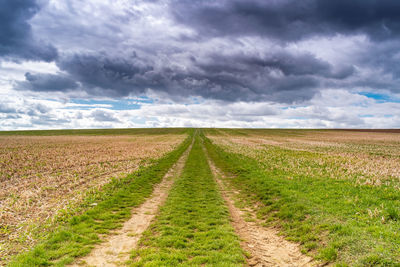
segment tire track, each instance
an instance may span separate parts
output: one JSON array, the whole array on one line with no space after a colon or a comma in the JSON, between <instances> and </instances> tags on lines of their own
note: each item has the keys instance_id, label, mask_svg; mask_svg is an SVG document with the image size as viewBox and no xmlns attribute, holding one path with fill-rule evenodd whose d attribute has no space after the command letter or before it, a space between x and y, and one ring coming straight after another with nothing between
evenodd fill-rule
<instances>
[{"instance_id":1,"label":"tire track","mask_svg":"<svg viewBox=\"0 0 400 267\"><path fill-rule=\"evenodd\" d=\"M193 142L180 158L168 172L160 183L156 185L152 194L143 204L137 207L132 210L132 217L124 223L122 228L118 230L104 242L96 246L89 255L79 259L71 266L75 267L82 266L97 266L110 267L119 266L129 260L130 253L136 246L143 232L148 228L158 211L160 206L164 203L166 199L174 181L177 176L181 175L184 166L193 144Z\"/></svg>"},{"instance_id":2,"label":"tire track","mask_svg":"<svg viewBox=\"0 0 400 267\"><path fill-rule=\"evenodd\" d=\"M251 254L251 258L247 260L247 266L286 266L284 267L293 266L314 266L312 258L301 253L299 245L288 241L283 238L276 229L261 226L262 221L255 217L254 210L249 208L242 210L234 205L234 194L238 194L240 192L229 190L220 177L224 177L223 173L218 169L207 154L209 164L222 195L228 207L231 217L233 226L236 232L241 239L241 245L243 249ZM251 220L247 220L243 217L251 215Z\"/></svg>"}]
</instances>

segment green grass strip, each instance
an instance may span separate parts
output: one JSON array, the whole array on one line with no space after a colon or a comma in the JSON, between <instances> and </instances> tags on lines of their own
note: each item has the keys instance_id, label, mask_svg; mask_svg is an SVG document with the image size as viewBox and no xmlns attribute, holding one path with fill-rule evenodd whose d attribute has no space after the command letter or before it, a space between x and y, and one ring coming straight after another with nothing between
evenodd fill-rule
<instances>
[{"instance_id":1,"label":"green grass strip","mask_svg":"<svg viewBox=\"0 0 400 267\"><path fill-rule=\"evenodd\" d=\"M307 173L298 172L276 167L286 157L310 157L310 152L294 151L282 149L274 149L274 157L269 156L267 161L257 160L237 153L229 152L214 144L207 138L205 144L209 154L218 167L227 173L232 174L231 184L248 196L265 204L259 215L265 215L268 223L282 226L282 231L289 239L302 244L305 252L309 252L318 259L334 263L338 266L400 266L400 192L396 188L383 185L379 187L356 184L352 179L334 179L321 176L315 166L311 166ZM317 158L319 154L315 153L313 157Z\"/></svg>"},{"instance_id":2,"label":"green grass strip","mask_svg":"<svg viewBox=\"0 0 400 267\"><path fill-rule=\"evenodd\" d=\"M139 248L133 252L133 266L240 266L244 264L244 257L238 239L230 223L229 214L224 202L219 193L198 137L197 137L189 155L181 177L177 179L164 206L160 210L157 219L144 234L140 242Z\"/></svg>"},{"instance_id":3,"label":"green grass strip","mask_svg":"<svg viewBox=\"0 0 400 267\"><path fill-rule=\"evenodd\" d=\"M123 179L115 180L108 184L97 198L92 200L98 204L79 215L73 216L66 224L61 226L48 236L30 251L19 255L8 266L63 266L71 262L77 257L87 255L95 244L101 242L99 234L107 234L111 230L121 227L123 222L130 218L132 208L137 206L144 202L146 198L150 196L155 185L160 182L166 173L179 158L188 147L192 139L191 134L184 142L175 149L146 167L141 168L137 171Z\"/></svg>"}]
</instances>

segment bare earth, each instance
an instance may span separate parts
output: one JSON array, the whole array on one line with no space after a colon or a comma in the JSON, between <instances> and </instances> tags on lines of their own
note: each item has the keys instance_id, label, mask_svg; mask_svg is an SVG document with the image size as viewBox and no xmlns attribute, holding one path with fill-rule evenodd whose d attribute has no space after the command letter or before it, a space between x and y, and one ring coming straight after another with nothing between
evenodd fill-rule
<instances>
[{"instance_id":1,"label":"bare earth","mask_svg":"<svg viewBox=\"0 0 400 267\"><path fill-rule=\"evenodd\" d=\"M217 169L213 162L209 159L209 164L212 170L218 184L223 197L228 207L231 217L233 226L236 232L241 239L241 245L244 250L250 253L252 257L247 262L248 266L313 266L312 261L313 259L301 253L299 246L286 240L281 236L278 235L278 230L261 226L261 221L257 219L252 209L248 208L242 210L235 206L232 198L234 193L238 193L227 189L227 188L219 177L223 175L221 171ZM245 219L245 217L251 215L250 221Z\"/></svg>"},{"instance_id":2,"label":"bare earth","mask_svg":"<svg viewBox=\"0 0 400 267\"><path fill-rule=\"evenodd\" d=\"M155 188L151 196L141 205L132 211L132 217L127 221L126 221L121 229L115 232L109 239L95 247L88 256L79 259L71 266L99 266L108 267L119 266L129 260L129 254L136 246L142 234L149 226L157 213L159 208L165 201L175 178L181 174L189 152L191 148L191 145L188 149L168 172L163 179Z\"/></svg>"}]
</instances>

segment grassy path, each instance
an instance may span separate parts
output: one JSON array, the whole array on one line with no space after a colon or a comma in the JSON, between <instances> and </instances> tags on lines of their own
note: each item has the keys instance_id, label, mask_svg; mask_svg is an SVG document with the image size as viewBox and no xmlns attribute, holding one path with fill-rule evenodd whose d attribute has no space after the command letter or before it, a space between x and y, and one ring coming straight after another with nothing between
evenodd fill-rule
<instances>
[{"instance_id":1,"label":"grassy path","mask_svg":"<svg viewBox=\"0 0 400 267\"><path fill-rule=\"evenodd\" d=\"M200 142L200 138L197 136L181 177L177 179L164 206L160 208L160 213L156 220L144 234L140 242L140 247L133 252L132 266L139 266L242 266L245 262L243 253L238 239L230 222L228 210L219 192Z\"/></svg>"},{"instance_id":2,"label":"grassy path","mask_svg":"<svg viewBox=\"0 0 400 267\"><path fill-rule=\"evenodd\" d=\"M88 204L93 203L92 207L82 214L74 216L66 223L51 233L41 242L31 250L16 257L9 265L17 267L26 266L63 266L72 262L75 258L86 255L90 252L94 245L102 242L101 238L108 235L110 231L121 228L122 224L131 217L131 210L144 202L152 193L155 185L159 183L167 172L180 157L190 144L193 136L190 136L176 149L157 160L150 166L143 168L121 180L116 180L105 186L104 190L97 195L94 199L88 199Z\"/></svg>"},{"instance_id":3,"label":"grassy path","mask_svg":"<svg viewBox=\"0 0 400 267\"><path fill-rule=\"evenodd\" d=\"M165 201L168 195L174 180L181 175L185 163L191 147L190 145L189 147L164 177L162 181L155 187L152 194L146 201L136 208L132 209L132 217L124 223L123 227L115 232L104 242L96 246L86 257L80 258L77 261L72 267L85 266L92 266L113 267L120 266L125 262L129 260L129 255L131 250L136 247L139 240L142 234L148 227L153 219L156 215L159 208Z\"/></svg>"},{"instance_id":4,"label":"grassy path","mask_svg":"<svg viewBox=\"0 0 400 267\"><path fill-rule=\"evenodd\" d=\"M294 243L286 240L283 236L279 235L279 231L275 228L267 227L263 227L263 221L256 217L257 204L253 205L249 202L245 203L238 197L241 193L230 184L231 177L228 176L215 166L214 162L208 157L210 166L219 187L222 195L228 207L232 220L232 224L241 241L241 247L249 253L247 263L250 266L262 266L266 267L287 266L292 266L305 267L318 265L312 258L301 253L299 244Z\"/></svg>"}]
</instances>

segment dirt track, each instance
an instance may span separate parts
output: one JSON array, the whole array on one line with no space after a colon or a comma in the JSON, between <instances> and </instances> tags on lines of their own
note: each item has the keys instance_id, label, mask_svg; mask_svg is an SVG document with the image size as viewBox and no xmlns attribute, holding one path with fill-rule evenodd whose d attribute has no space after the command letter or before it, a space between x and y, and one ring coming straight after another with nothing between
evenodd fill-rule
<instances>
[{"instance_id":1,"label":"dirt track","mask_svg":"<svg viewBox=\"0 0 400 267\"><path fill-rule=\"evenodd\" d=\"M251 254L251 258L247 259L247 266L313 266L312 261L313 259L301 253L299 246L286 240L281 236L278 235L278 230L261 226L261 221L257 219L254 213L254 210L248 207L244 210L240 209L234 205L233 195L239 193L228 189L221 179L223 174L213 163L209 158L209 165L220 188L223 197L228 207L232 220L232 224L236 232L241 239L241 245L243 249ZM251 216L250 220L245 219L246 215Z\"/></svg>"},{"instance_id":2,"label":"dirt track","mask_svg":"<svg viewBox=\"0 0 400 267\"><path fill-rule=\"evenodd\" d=\"M90 254L85 257L79 259L71 266L95 266L110 267L123 265L127 261L129 260L129 254L136 246L142 234L148 227L158 211L159 207L163 204L167 197L170 189L176 177L179 176L182 171L191 147L191 145L188 149L168 172L163 179L155 188L151 196L141 205L132 211L132 217L127 221L126 221L121 229L117 231L104 242L98 245L92 250Z\"/></svg>"},{"instance_id":3,"label":"dirt track","mask_svg":"<svg viewBox=\"0 0 400 267\"><path fill-rule=\"evenodd\" d=\"M233 194L238 193L228 189L221 178L223 174L209 159L209 164L212 170L228 208L232 219L232 224L236 232L241 239L241 247L252 255L247 261L247 266L312 266L312 258L306 256L301 253L298 245L290 242L279 236L277 229L262 227L259 221L254 214L253 209L249 208L242 210L234 205ZM165 201L168 196L169 191L175 179L182 171L191 147L189 148L168 172L161 183L156 186L151 196L140 206L133 210L132 216L128 221L124 223L123 227L102 243L96 246L88 256L78 259L73 266L103 266L107 267L124 265L125 262L129 260L129 254L136 246L142 234L149 226L157 213L159 208ZM251 220L244 219L250 214Z\"/></svg>"}]
</instances>

